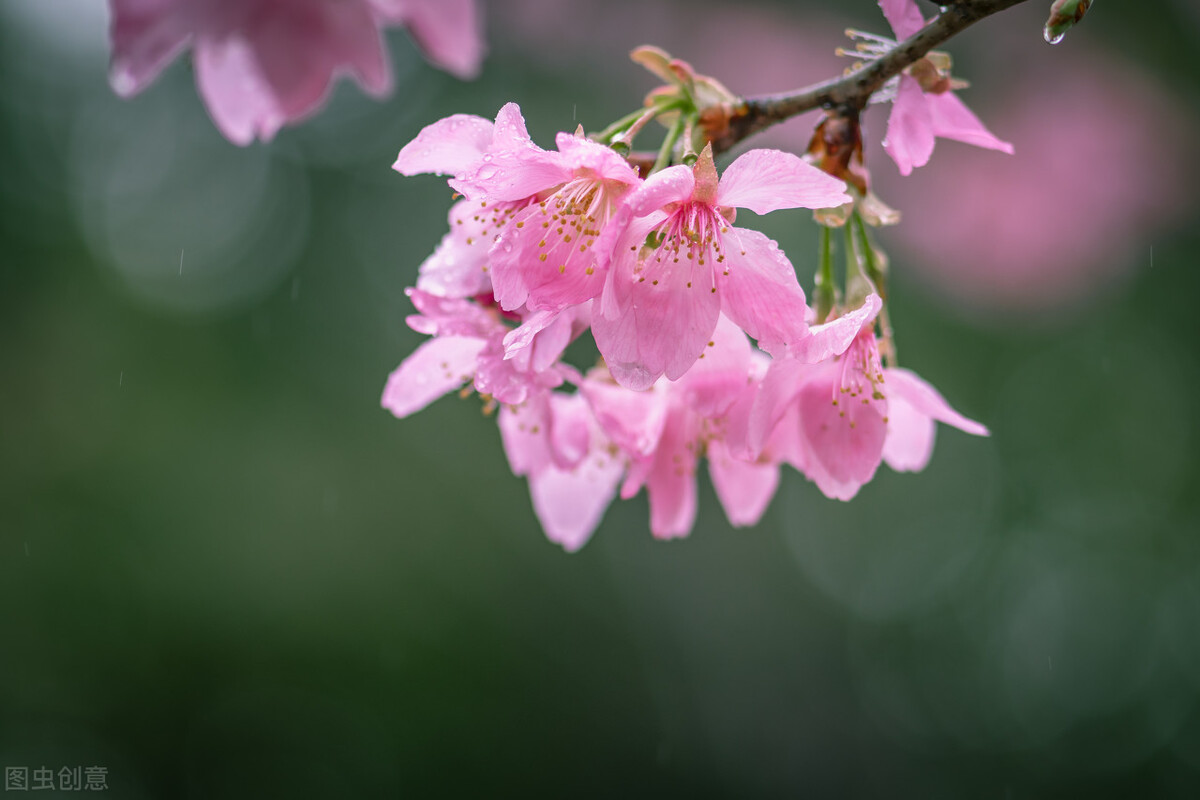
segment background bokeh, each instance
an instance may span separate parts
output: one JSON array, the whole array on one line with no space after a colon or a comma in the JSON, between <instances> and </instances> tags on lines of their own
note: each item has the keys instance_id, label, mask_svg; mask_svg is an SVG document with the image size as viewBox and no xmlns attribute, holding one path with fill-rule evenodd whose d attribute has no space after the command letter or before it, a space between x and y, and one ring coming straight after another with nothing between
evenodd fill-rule
<instances>
[{"instance_id":1,"label":"background bokeh","mask_svg":"<svg viewBox=\"0 0 1200 800\"><path fill-rule=\"evenodd\" d=\"M105 84L107 11L100 0L3 0L0 28L0 765L107 767L111 797L489 796L1200 797L1200 505L1197 500L1199 238L1195 192L1200 19L1191 0L1154 5L1103 3L1057 48L1040 41L1046 2L1030 2L983 23L950 44L970 105L1017 153L1012 157L941 142L931 164L903 182L878 148L867 153L879 192L906 220L878 237L893 258L893 315L902 360L994 433L984 441L943 428L931 466L921 475L881 474L849 505L828 500L793 472L757 528L731 530L704 480L699 524L688 540L661 544L648 535L645 496L613 507L590 544L573 556L546 541L477 401L448 399L403 422L378 407L385 375L418 344L403 291L442 233L451 194L436 177L403 179L388 169L398 149L428 122L455 111L491 116L507 100L519 101L538 141L580 124L594 131L637 105L652 80L624 58L633 45L656 42L742 93L775 92L828 77L845 66L831 55L847 25L885 31L872 2L669 3L494 0L486 5L491 53L481 80L466 85L426 66L402 31L388 37L398 89L380 105L343 82L323 114L267 144L239 150L222 139L206 116L183 60L134 101L119 101ZM816 235L801 211L753 220L785 247L810 287ZM808 135L802 121L765 134L757 143L802 150ZM878 140L887 110L872 109L865 122Z\"/></svg>"}]
</instances>

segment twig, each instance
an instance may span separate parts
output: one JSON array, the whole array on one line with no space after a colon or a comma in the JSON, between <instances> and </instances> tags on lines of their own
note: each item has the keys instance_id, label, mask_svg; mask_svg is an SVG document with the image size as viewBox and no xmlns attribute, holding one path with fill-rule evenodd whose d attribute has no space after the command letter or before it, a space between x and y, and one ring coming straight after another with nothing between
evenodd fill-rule
<instances>
[{"instance_id":1,"label":"twig","mask_svg":"<svg viewBox=\"0 0 1200 800\"><path fill-rule=\"evenodd\" d=\"M941 14L914 35L898 44L884 55L843 76L792 92L743 99L730 115L725 128L712 141L714 153L726 151L748 137L772 125L819 107L850 107L860 110L866 106L872 94L890 79L923 57L931 50L981 19L1021 3L1026 0L965 0L947 6Z\"/></svg>"}]
</instances>

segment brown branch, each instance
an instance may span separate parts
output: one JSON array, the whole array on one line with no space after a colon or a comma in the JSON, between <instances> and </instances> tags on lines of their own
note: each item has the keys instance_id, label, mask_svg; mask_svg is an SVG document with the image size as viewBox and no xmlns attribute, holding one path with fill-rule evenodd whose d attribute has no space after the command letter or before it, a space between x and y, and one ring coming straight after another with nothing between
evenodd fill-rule
<instances>
[{"instance_id":1,"label":"brown branch","mask_svg":"<svg viewBox=\"0 0 1200 800\"><path fill-rule=\"evenodd\" d=\"M872 94L907 67L921 59L931 50L981 19L1025 1L1021 0L965 0L949 4L941 14L914 35L898 44L884 55L843 76L792 92L743 99L720 124L711 141L715 153L726 151L750 136L770 126L819 107L859 111L866 106Z\"/></svg>"}]
</instances>

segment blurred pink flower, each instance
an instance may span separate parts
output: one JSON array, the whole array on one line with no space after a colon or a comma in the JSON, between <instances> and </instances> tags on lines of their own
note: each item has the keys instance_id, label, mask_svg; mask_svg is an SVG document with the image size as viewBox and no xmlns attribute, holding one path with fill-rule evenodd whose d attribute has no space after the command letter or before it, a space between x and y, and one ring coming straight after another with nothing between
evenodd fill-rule
<instances>
[{"instance_id":1,"label":"blurred pink flower","mask_svg":"<svg viewBox=\"0 0 1200 800\"><path fill-rule=\"evenodd\" d=\"M406 25L433 64L464 78L476 74L483 49L473 0L159 0L109 0L112 14L111 37L113 51L110 80L114 90L125 98L140 92L189 44L193 47L197 86L217 127L232 142L245 146L257 137L269 141L283 125L310 115L324 102L334 75L349 71L370 94L383 95L391 89L391 74L380 30L389 25Z\"/></svg>"},{"instance_id":2,"label":"blurred pink flower","mask_svg":"<svg viewBox=\"0 0 1200 800\"><path fill-rule=\"evenodd\" d=\"M995 105L996 115L1022 148L1018 159L992 158L960 148L948 148L934 164L902 181L877 172L879 189L904 208L904 222L892 234L905 251L900 267L918 272L945 294L978 308L1061 311L1064 304L1098 293L1126 271L1151 264L1150 248L1154 234L1188 218L1197 204L1187 176L1194 174L1196 126L1182 104L1172 101L1133 66L1086 50L1079 44L1031 61L1010 77L1008 102Z\"/></svg>"}]
</instances>

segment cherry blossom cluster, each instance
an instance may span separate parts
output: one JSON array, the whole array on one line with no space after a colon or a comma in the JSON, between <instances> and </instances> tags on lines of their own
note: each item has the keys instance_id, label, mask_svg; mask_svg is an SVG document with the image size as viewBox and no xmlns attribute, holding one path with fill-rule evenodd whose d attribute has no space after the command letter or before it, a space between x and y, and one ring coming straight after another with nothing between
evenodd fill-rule
<instances>
[{"instance_id":1,"label":"cherry blossom cluster","mask_svg":"<svg viewBox=\"0 0 1200 800\"><path fill-rule=\"evenodd\" d=\"M786 208L828 209L854 204L846 183L794 155L774 150L750 150L718 174L710 147L644 178L616 149L576 133L559 133L554 151L533 143L517 105L509 104L492 120L455 114L429 126L401 151L394 167L403 174L443 173L461 198L449 212L449 232L424 264L410 296L419 313L408 319L413 329L431 336L391 374L382 404L402 418L443 395L468 385L499 409L498 422L511 468L529 480L534 508L549 538L574 551L587 541L612 498L648 491L651 533L664 539L688 534L696 516L698 463L705 457L714 487L732 525L754 525L770 502L785 462L802 472L830 497L850 499L885 460L896 470L922 469L931 454L935 419L981 435L987 430L955 413L933 388L909 371L882 366L876 329L881 297L871 290L817 319L786 255L764 234L735 224L738 207L762 214ZM600 360L584 373L561 360L566 346L590 328Z\"/></svg>"},{"instance_id":2,"label":"cherry blossom cluster","mask_svg":"<svg viewBox=\"0 0 1200 800\"><path fill-rule=\"evenodd\" d=\"M956 413L930 385L898 365L886 303L886 258L867 230L900 217L871 191L858 116L867 102L892 102L884 148L904 175L928 162L939 136L1011 153L1011 145L993 136L954 93L967 85L951 75L949 56L924 48L858 96L821 95L826 112L803 156L768 149L751 149L718 171L716 156L741 138L749 106L717 81L650 46L632 56L662 81L639 108L598 133L561 132L549 151L533 142L517 105L504 105L494 120L460 114L432 123L400 151L395 170L446 175L458 199L449 212L449 231L420 268L409 325L429 337L388 378L382 405L402 418L449 392L478 393L488 414L495 411L511 470L529 482L534 508L549 538L574 551L587 541L614 497L648 492L651 532L661 538L684 536L693 528L697 504L696 474L702 458L731 524L755 525L776 490L784 463L801 472L829 497L850 500L885 461L895 470L921 470L930 458L937 420L981 436L985 427ZM346 71L376 96L389 90L391 75L380 31L388 25L405 25L432 63L463 78L476 74L483 51L475 0L112 0L112 86L125 97L143 90L184 48L192 47L198 88L219 130L236 145L269 139L284 125L310 115L324 100L334 77ZM738 208L759 214L809 208L822 230L812 305L788 256L763 233L737 224ZM878 0L884 15L905 47L942 19L925 20L913 0ZM857 69L905 50L892 39L851 30ZM635 152L633 142L653 120L668 131L656 152ZM837 286L832 261L834 227L845 231L845 279ZM563 355L582 336L594 343L593 365L572 364ZM1063 25L1083 10L1063 7Z\"/></svg>"}]
</instances>

